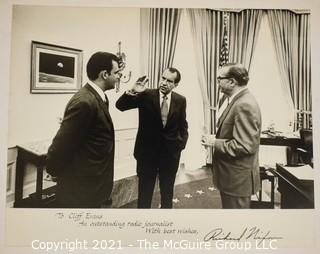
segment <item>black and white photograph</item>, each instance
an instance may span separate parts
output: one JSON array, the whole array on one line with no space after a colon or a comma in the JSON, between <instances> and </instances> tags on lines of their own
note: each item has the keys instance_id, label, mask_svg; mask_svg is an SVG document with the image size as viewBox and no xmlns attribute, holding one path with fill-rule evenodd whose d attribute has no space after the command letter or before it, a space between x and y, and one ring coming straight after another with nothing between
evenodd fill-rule
<instances>
[{"instance_id":1,"label":"black and white photograph","mask_svg":"<svg viewBox=\"0 0 320 254\"><path fill-rule=\"evenodd\" d=\"M32 63L31 93L34 93L74 93L81 87L82 69L82 52L81 50L58 46L35 41L32 41L32 57L31 61Z\"/></svg>"},{"instance_id":2,"label":"black and white photograph","mask_svg":"<svg viewBox=\"0 0 320 254\"><path fill-rule=\"evenodd\" d=\"M110 2L100 5L83 1L76 4L52 4L36 2L21 4L8 1L3 5L11 12L5 17L8 27L0 29L10 34L1 64L5 79L3 116L6 120L3 126L2 168L4 225L4 253L40 253L91 252L102 253L113 250L123 253L127 251L178 251L178 253L223 251L262 251L282 254L288 249L303 249L304 253L317 253L319 247L316 242L320 226L318 222L319 176L317 151L320 145L317 138L319 89L315 85L319 77L316 68L319 55L316 18L319 13L319 6L312 2L290 4L285 2L261 6L244 1L236 4L201 1L199 6L193 1L169 5L139 1L134 7L125 1L117 6Z\"/></svg>"}]
</instances>

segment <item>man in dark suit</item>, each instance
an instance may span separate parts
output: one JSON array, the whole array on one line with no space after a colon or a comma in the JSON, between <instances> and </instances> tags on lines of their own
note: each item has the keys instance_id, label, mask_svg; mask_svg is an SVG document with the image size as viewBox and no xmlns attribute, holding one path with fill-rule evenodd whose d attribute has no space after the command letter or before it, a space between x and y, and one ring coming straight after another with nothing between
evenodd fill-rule
<instances>
[{"instance_id":1,"label":"man in dark suit","mask_svg":"<svg viewBox=\"0 0 320 254\"><path fill-rule=\"evenodd\" d=\"M249 78L247 70L241 64L227 64L219 70L217 79L221 90L227 98L225 101L225 109L220 115L218 122L216 136L210 135L205 135L202 137L204 145L210 145L214 149L212 165L214 174L216 178L217 186L220 191L223 208L250 208L250 201L251 195L256 193L260 188L259 160L258 160L261 126L261 115L258 103L249 91L247 85Z\"/></svg>"},{"instance_id":2,"label":"man in dark suit","mask_svg":"<svg viewBox=\"0 0 320 254\"><path fill-rule=\"evenodd\" d=\"M57 207L84 208L98 208L102 206L110 205L110 199L113 186L114 164L114 129L108 106L108 99L104 92L114 88L120 77L119 60L115 55L105 52L97 52L91 56L87 64L87 75L89 79L88 83L83 87L71 98L66 107L61 125L49 148L47 158L47 172L53 176L57 176L56 195Z\"/></svg>"},{"instance_id":3,"label":"man in dark suit","mask_svg":"<svg viewBox=\"0 0 320 254\"><path fill-rule=\"evenodd\" d=\"M138 188L138 208L150 208L157 174L159 177L161 199L161 208L172 208L172 202L175 178L179 165L180 156L181 152L185 147L188 137L188 125L186 119L186 98L172 91L178 84L181 77L179 71L174 68L168 68L163 73L159 85L159 89L146 89L144 85L148 81L137 82L133 87L133 89L126 92L120 97L116 103L116 107L122 111L138 108L139 112L139 126L135 144L134 155L137 161L137 174L139 179Z\"/></svg>"}]
</instances>

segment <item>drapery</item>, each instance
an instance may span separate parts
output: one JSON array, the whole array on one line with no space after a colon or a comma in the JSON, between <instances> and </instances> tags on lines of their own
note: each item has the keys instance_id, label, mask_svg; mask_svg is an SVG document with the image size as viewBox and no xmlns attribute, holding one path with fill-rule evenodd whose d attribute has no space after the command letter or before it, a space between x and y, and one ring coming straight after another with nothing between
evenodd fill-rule
<instances>
[{"instance_id":1,"label":"drapery","mask_svg":"<svg viewBox=\"0 0 320 254\"><path fill-rule=\"evenodd\" d=\"M204 122L203 131L206 133L215 133L215 125L216 121L215 110L218 100L218 89L216 82L217 70L219 66L219 56L223 35L223 13L219 11L215 11L204 9L187 9L187 13L190 20L192 34L196 59L196 63L197 75L203 100L204 114Z\"/></svg>"},{"instance_id":2,"label":"drapery","mask_svg":"<svg viewBox=\"0 0 320 254\"><path fill-rule=\"evenodd\" d=\"M181 14L181 9L163 8L153 8L149 9L141 9L141 70L141 74L147 74L149 78L149 88L156 88L161 75L164 69L171 66L173 62L176 45L178 31Z\"/></svg>"},{"instance_id":3,"label":"drapery","mask_svg":"<svg viewBox=\"0 0 320 254\"><path fill-rule=\"evenodd\" d=\"M256 46L259 30L261 25L261 21L263 16L263 11L259 10L247 9L240 12L230 12L229 21L229 62L242 63L247 69L250 74L250 69L254 52Z\"/></svg>"},{"instance_id":4,"label":"drapery","mask_svg":"<svg viewBox=\"0 0 320 254\"><path fill-rule=\"evenodd\" d=\"M199 9L188 9L187 12L190 20L196 58L196 65L198 74L198 78L203 99L204 113L204 133L216 133L216 109L219 97L219 90L216 81L217 71L219 64L220 52L223 44L224 26L224 13L229 13L229 20L227 24L229 48L229 61L243 63L249 70L251 64L257 39L263 13L259 10L246 10L238 12L225 12L217 10ZM212 152L210 150L207 161L211 161Z\"/></svg>"},{"instance_id":5,"label":"drapery","mask_svg":"<svg viewBox=\"0 0 320 254\"><path fill-rule=\"evenodd\" d=\"M216 82L216 73L219 66L219 55L223 40L223 12L218 10L196 9L187 9L188 15L191 22L191 28L193 36L194 45L196 56L196 62L199 82L204 102L205 111L205 124L204 128L209 132L214 133L216 120L215 111L218 100L218 88ZM229 61L241 63L249 70L251 64L263 14L262 10L250 10L252 9L238 12L230 12L228 25L229 57Z\"/></svg>"},{"instance_id":6,"label":"drapery","mask_svg":"<svg viewBox=\"0 0 320 254\"><path fill-rule=\"evenodd\" d=\"M295 118L294 130L301 128L311 128L311 112L312 108L311 95L311 57L310 53L311 49L310 40L310 13L297 13L287 10L268 10L267 12L269 23L272 33L272 37L274 44L282 82L283 85L291 99L296 113Z\"/></svg>"}]
</instances>

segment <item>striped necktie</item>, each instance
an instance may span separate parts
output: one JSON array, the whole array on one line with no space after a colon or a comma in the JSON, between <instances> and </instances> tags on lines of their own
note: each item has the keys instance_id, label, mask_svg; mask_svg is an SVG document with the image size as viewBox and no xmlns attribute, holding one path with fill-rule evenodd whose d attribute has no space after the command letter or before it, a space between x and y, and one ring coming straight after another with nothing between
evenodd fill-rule
<instances>
[{"instance_id":1,"label":"striped necktie","mask_svg":"<svg viewBox=\"0 0 320 254\"><path fill-rule=\"evenodd\" d=\"M224 94L220 100L219 100L218 104L217 119L219 119L229 104L229 97L225 95Z\"/></svg>"},{"instance_id":2,"label":"striped necktie","mask_svg":"<svg viewBox=\"0 0 320 254\"><path fill-rule=\"evenodd\" d=\"M161 117L163 125L164 128L167 122L168 110L169 112L168 108L168 104L167 101L168 97L165 95L164 94L161 106Z\"/></svg>"}]
</instances>

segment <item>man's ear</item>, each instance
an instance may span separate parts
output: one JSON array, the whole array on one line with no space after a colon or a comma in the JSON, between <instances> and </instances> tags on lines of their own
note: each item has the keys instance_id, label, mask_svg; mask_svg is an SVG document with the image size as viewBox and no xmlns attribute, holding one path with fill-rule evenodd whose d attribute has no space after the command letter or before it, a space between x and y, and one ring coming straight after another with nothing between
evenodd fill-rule
<instances>
[{"instance_id":1,"label":"man's ear","mask_svg":"<svg viewBox=\"0 0 320 254\"><path fill-rule=\"evenodd\" d=\"M100 75L101 78L106 79L109 75L107 71L106 70L102 70L99 75Z\"/></svg>"},{"instance_id":2,"label":"man's ear","mask_svg":"<svg viewBox=\"0 0 320 254\"><path fill-rule=\"evenodd\" d=\"M237 81L233 78L229 79L232 81L232 85L235 86Z\"/></svg>"}]
</instances>

